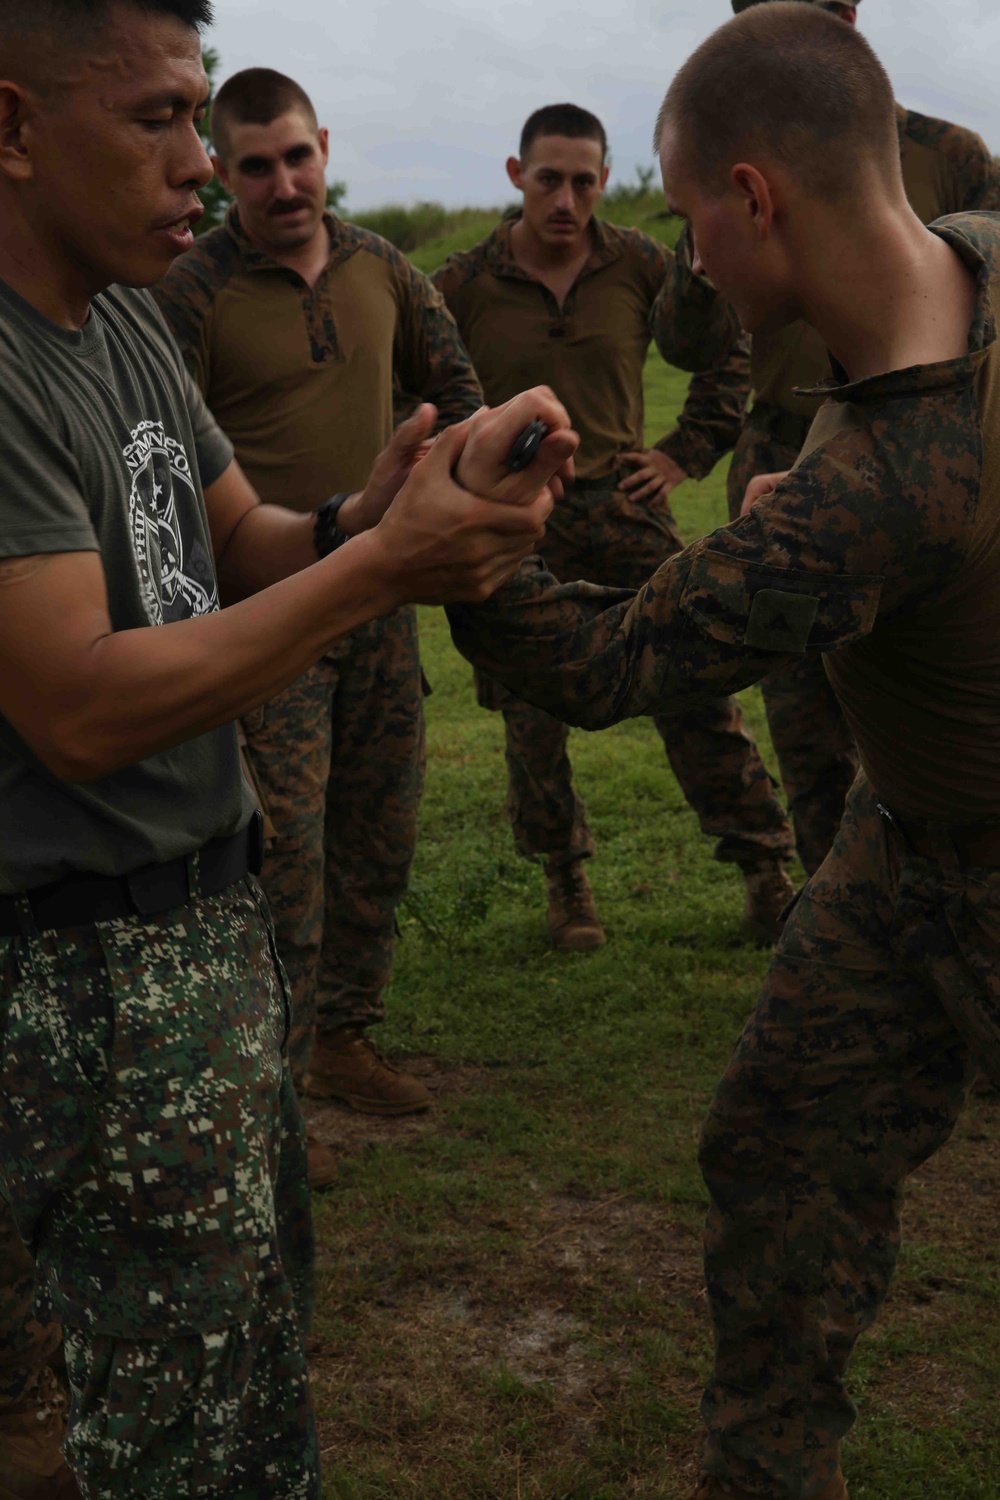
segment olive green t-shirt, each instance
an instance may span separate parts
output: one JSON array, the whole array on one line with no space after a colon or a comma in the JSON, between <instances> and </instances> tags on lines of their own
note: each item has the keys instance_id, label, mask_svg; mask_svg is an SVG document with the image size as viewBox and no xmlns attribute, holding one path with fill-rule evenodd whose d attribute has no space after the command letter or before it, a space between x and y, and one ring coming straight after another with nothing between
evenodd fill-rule
<instances>
[{"instance_id":1,"label":"olive green t-shirt","mask_svg":"<svg viewBox=\"0 0 1000 1500\"><path fill-rule=\"evenodd\" d=\"M216 580L203 493L232 462L232 447L210 417L151 298L144 292L114 287L96 298L86 327L75 333L54 325L0 281L0 351L6 375L0 393L0 558L85 551L101 554L113 630L158 627L219 609ZM47 769L7 720L0 716L0 892L20 892L77 871L116 875L191 852L213 837L235 833L248 824L254 805L241 774L235 727L220 728L84 786L63 782Z\"/></svg>"}]
</instances>

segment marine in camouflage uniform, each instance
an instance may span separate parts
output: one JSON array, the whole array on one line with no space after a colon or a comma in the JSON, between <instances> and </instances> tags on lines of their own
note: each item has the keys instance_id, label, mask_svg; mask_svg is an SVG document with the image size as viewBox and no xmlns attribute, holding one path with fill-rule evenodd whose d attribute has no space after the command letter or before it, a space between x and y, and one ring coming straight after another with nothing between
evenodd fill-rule
<instances>
[{"instance_id":1,"label":"marine in camouflage uniform","mask_svg":"<svg viewBox=\"0 0 1000 1500\"><path fill-rule=\"evenodd\" d=\"M948 1138L962 1106L974 1060L1000 1080L1000 374L1000 219L961 214L935 227L978 278L975 308L965 357L822 388L823 404L790 475L746 516L670 559L637 595L556 582L533 564L485 606L450 608L455 643L479 666L589 729L745 686L805 656L823 661L859 749L861 767L833 850L789 916L756 1007L713 1102L699 1156L711 1195L705 1262L717 1357L704 1402L711 1471L742 1494L789 1498L843 1494L838 1448L855 1415L842 1379L856 1339L872 1322L886 1293L898 1250L900 1191L904 1178Z\"/></svg>"},{"instance_id":2,"label":"marine in camouflage uniform","mask_svg":"<svg viewBox=\"0 0 1000 1500\"><path fill-rule=\"evenodd\" d=\"M262 874L294 1000L289 1050L298 1087L375 1113L398 1114L425 1108L432 1102L424 1084L385 1063L364 1033L384 1018L383 992L390 978L397 907L406 890L414 850L425 763L423 692L415 611L409 606L364 627L330 649L299 681L244 721L250 756L275 833ZM238 459L264 500L301 510L312 510L335 492L360 488L394 428L394 387L438 406L441 426L462 420L483 404L480 388L451 316L431 284L387 240L326 214L330 256L315 286L251 243L234 205L223 227L203 235L156 288L156 296L206 401L234 444ZM316 1185L329 1181L334 1169L316 1142L311 1147Z\"/></svg>"},{"instance_id":3,"label":"marine in camouflage uniform","mask_svg":"<svg viewBox=\"0 0 1000 1500\"><path fill-rule=\"evenodd\" d=\"M453 255L433 277L455 317L491 405L499 405L525 386L548 384L566 405L582 441L575 461L576 479L549 519L544 547L546 564L557 577L636 587L683 545L667 499L637 500L623 485L630 473L619 455L643 448L643 363L654 332L649 317L673 256L669 249L649 235L591 218L592 252L561 306L549 288L521 267L512 249L510 217L473 250ZM715 837L717 859L738 863L748 881L748 916L765 930L792 893L779 863L792 855L791 829L734 698L722 696L683 712L653 715L672 769L705 834ZM516 845L523 854L547 859L551 925L557 946L582 947L604 940L579 863L596 852L583 802L573 787L565 724L478 673L479 702L504 714L508 779L507 807ZM687 475L703 479L739 434L748 389L745 349L738 340L715 370L695 376L676 429L655 445ZM700 338L700 323L717 315L714 297L705 293L698 308L686 297L689 327L668 326L671 353ZM558 902L560 877L575 900Z\"/></svg>"},{"instance_id":4,"label":"marine in camouflage uniform","mask_svg":"<svg viewBox=\"0 0 1000 1500\"><path fill-rule=\"evenodd\" d=\"M830 848L858 765L856 748L842 712L819 661L813 658L771 675L761 684L768 721L793 819L799 856L809 874L818 868ZM789 469L802 447L819 403L801 391L830 377L829 357L817 333L800 321L772 335L756 335L752 342L751 369L754 400L743 431L736 444L727 484L730 516L737 517L748 485L755 476ZM1000 172L984 141L970 130L896 106L904 185L912 207L926 225L945 215L964 211L1000 209ZM735 316L727 328L720 314L702 342L702 359L706 350L720 359L741 335ZM681 307L690 294L685 245L679 247L680 266L659 310L663 320L669 320L671 299ZM736 13L767 0L733 0ZM856 8L827 3L824 7L841 14Z\"/></svg>"}]
</instances>

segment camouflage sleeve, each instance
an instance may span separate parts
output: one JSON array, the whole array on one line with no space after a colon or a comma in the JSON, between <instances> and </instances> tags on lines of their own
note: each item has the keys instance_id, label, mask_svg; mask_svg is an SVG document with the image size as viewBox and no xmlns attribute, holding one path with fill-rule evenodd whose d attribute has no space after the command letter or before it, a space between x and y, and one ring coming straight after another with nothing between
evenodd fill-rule
<instances>
[{"instance_id":1,"label":"camouflage sleeve","mask_svg":"<svg viewBox=\"0 0 1000 1500\"><path fill-rule=\"evenodd\" d=\"M1000 211L1000 167L981 137L968 132L969 140L959 162L955 163L958 182L959 211Z\"/></svg>"},{"instance_id":2,"label":"camouflage sleeve","mask_svg":"<svg viewBox=\"0 0 1000 1500\"><path fill-rule=\"evenodd\" d=\"M193 249L174 263L160 282L150 289L201 393L207 395L211 375L210 362L211 315L216 296L231 274L233 262L233 244L225 229L210 232L197 241Z\"/></svg>"},{"instance_id":3,"label":"camouflage sleeve","mask_svg":"<svg viewBox=\"0 0 1000 1500\"><path fill-rule=\"evenodd\" d=\"M438 289L400 254L395 263L399 306L394 363L396 391L394 406L397 415L410 409L416 401L432 402L439 408L441 427L464 420L483 405L482 390L454 319Z\"/></svg>"},{"instance_id":4,"label":"camouflage sleeve","mask_svg":"<svg viewBox=\"0 0 1000 1500\"><path fill-rule=\"evenodd\" d=\"M678 368L695 373L707 372L723 365L733 352L744 343L744 336L734 309L704 278L695 275L691 268L690 231L685 224L651 313L651 330L658 349L664 360Z\"/></svg>"},{"instance_id":5,"label":"camouflage sleeve","mask_svg":"<svg viewBox=\"0 0 1000 1500\"><path fill-rule=\"evenodd\" d=\"M806 475L807 459L794 476L742 520L718 531L668 560L638 593L579 583L559 585L535 558L487 603L448 608L455 645L478 667L522 697L571 724L597 730L625 718L681 709L701 699L740 690L807 652L830 651L866 636L873 627L885 580L881 567L898 542L893 527L871 526L877 485L853 479L857 494L843 498L844 474L818 464ZM817 488L829 481L829 498L817 501ZM901 498L899 525L912 526Z\"/></svg>"},{"instance_id":6,"label":"camouflage sleeve","mask_svg":"<svg viewBox=\"0 0 1000 1500\"><path fill-rule=\"evenodd\" d=\"M692 478L706 478L720 458L734 447L741 431L750 393L750 364L749 341L742 335L725 360L714 370L692 376L687 397L675 429L654 445L669 456Z\"/></svg>"}]
</instances>

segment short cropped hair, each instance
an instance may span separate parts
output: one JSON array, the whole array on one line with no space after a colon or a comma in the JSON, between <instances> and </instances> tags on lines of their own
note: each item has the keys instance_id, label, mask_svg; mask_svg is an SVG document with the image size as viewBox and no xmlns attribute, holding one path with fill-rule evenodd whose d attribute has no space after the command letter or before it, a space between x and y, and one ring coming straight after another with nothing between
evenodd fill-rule
<instances>
[{"instance_id":1,"label":"short cropped hair","mask_svg":"<svg viewBox=\"0 0 1000 1500\"><path fill-rule=\"evenodd\" d=\"M542 107L529 116L521 132L519 150L522 160L536 139L542 136L558 135L573 139L593 139L601 145L602 162L607 154L608 144L605 130L600 120L592 113L571 103L562 103Z\"/></svg>"},{"instance_id":2,"label":"short cropped hair","mask_svg":"<svg viewBox=\"0 0 1000 1500\"><path fill-rule=\"evenodd\" d=\"M706 191L724 192L732 164L756 151L781 164L810 194L840 201L857 182L861 165L874 163L889 181L899 179L899 149L892 86L878 58L860 33L816 5L792 0L772 0L752 6L717 30L688 59L670 86L657 120L654 147L658 152L666 125L677 131Z\"/></svg>"},{"instance_id":3,"label":"short cropped hair","mask_svg":"<svg viewBox=\"0 0 1000 1500\"><path fill-rule=\"evenodd\" d=\"M0 37L31 37L36 34L50 32L59 38L76 39L99 29L108 22L116 4L124 4L146 13L171 15L200 32L209 27L214 19L212 0L0 0Z\"/></svg>"},{"instance_id":4,"label":"short cropped hair","mask_svg":"<svg viewBox=\"0 0 1000 1500\"><path fill-rule=\"evenodd\" d=\"M289 77L269 68L255 67L236 73L222 86L213 100L210 122L212 141L220 156L226 160L230 150L228 127L234 124L269 125L276 119L296 108L302 109L315 129L318 120L311 99L302 87Z\"/></svg>"}]
</instances>

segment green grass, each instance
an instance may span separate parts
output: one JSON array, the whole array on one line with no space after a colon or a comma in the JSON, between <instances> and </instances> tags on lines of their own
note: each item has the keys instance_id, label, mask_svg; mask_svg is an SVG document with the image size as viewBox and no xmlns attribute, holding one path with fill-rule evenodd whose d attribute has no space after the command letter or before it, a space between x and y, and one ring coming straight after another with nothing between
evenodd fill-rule
<instances>
[{"instance_id":1,"label":"green grass","mask_svg":"<svg viewBox=\"0 0 1000 1500\"><path fill-rule=\"evenodd\" d=\"M766 957L743 939L739 873L714 862L646 721L571 738L574 768L600 848L590 870L609 945L594 956L557 956L546 941L541 870L514 855L505 818L502 721L474 706L470 668L453 652L441 614L422 613L423 658L435 692L428 701L429 769L418 853L381 1043L430 1078L439 1098L428 1120L374 1124L332 1109L313 1112L314 1125L342 1154L340 1184L316 1202L321 1258L321 1303L313 1359L329 1496L341 1500L606 1500L686 1496L697 1472L697 1400L711 1349L698 1255L705 1195L694 1160L699 1121L762 977ZM863 1417L844 1454L853 1500L1000 1500L997 1202L996 1103L979 1100L946 1153L919 1177L908 1207L909 1240L886 1315L858 1352L852 1379ZM689 539L724 521L724 467L676 493L676 513ZM646 369L649 437L667 429L683 399L684 379L652 356ZM771 756L757 691L743 695L750 726Z\"/></svg>"}]
</instances>

